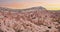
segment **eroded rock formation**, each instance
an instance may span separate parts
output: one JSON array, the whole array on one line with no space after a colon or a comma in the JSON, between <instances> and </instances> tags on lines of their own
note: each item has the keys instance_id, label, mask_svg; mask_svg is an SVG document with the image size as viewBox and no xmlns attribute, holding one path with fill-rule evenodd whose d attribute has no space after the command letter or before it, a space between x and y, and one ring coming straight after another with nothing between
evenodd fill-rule
<instances>
[{"instance_id":1,"label":"eroded rock formation","mask_svg":"<svg viewBox=\"0 0 60 32\"><path fill-rule=\"evenodd\" d=\"M25 9L25 11L22 12L12 12L12 11L0 11L0 32L60 32L60 13L57 12L54 12L54 11L48 11L46 9L44 9L42 7L39 7L39 9L38 8L33 8L33 9ZM2 10L4 10L2 9ZM42 8L42 9L41 8Z\"/></svg>"}]
</instances>

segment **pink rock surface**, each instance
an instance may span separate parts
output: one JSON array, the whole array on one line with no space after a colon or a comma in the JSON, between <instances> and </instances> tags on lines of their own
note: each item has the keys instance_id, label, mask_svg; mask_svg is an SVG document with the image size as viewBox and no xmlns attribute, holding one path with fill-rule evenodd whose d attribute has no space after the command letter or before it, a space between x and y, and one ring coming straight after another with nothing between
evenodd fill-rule
<instances>
[{"instance_id":1,"label":"pink rock surface","mask_svg":"<svg viewBox=\"0 0 60 32\"><path fill-rule=\"evenodd\" d=\"M36 11L22 12L21 13L15 12L10 12L8 11L9 12L4 11L6 12L2 11L0 13L0 32L60 32L60 13L48 11L37 11L36 9Z\"/></svg>"}]
</instances>

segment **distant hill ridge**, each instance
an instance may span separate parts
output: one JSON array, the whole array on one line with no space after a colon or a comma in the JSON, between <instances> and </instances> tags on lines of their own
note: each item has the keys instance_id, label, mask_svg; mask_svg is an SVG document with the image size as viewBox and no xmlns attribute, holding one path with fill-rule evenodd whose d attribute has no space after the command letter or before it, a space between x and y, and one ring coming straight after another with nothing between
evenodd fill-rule
<instances>
[{"instance_id":1,"label":"distant hill ridge","mask_svg":"<svg viewBox=\"0 0 60 32\"><path fill-rule=\"evenodd\" d=\"M29 11L38 10L47 10L43 7L41 6L39 7L35 7L24 9L13 9L2 7L0 7L0 10L5 11L17 11L15 12L19 11L17 12L21 11L19 12L24 11L26 11L31 10Z\"/></svg>"}]
</instances>

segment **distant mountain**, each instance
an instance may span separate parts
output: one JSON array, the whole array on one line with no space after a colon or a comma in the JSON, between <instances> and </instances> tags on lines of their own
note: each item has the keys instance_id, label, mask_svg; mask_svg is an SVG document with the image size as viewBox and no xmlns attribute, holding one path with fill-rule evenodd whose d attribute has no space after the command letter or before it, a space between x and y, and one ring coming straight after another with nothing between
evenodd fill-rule
<instances>
[{"instance_id":1,"label":"distant mountain","mask_svg":"<svg viewBox=\"0 0 60 32\"><path fill-rule=\"evenodd\" d=\"M5 11L17 11L15 12L19 11L17 12L21 11L19 12L24 11L30 11L41 10L39 11L43 10L47 10L43 7L41 6L39 7L35 7L24 9L13 9L2 7L0 7L0 10Z\"/></svg>"},{"instance_id":2,"label":"distant mountain","mask_svg":"<svg viewBox=\"0 0 60 32\"><path fill-rule=\"evenodd\" d=\"M0 11L6 11L10 12L8 11L13 12L25 12L36 11L45 12L49 11L47 12L53 12L60 13L60 11L55 11L57 10L53 11L55 10L48 10L45 8L41 6L37 7L35 7L23 9L13 9L4 7L0 7Z\"/></svg>"},{"instance_id":3,"label":"distant mountain","mask_svg":"<svg viewBox=\"0 0 60 32\"><path fill-rule=\"evenodd\" d=\"M13 10L13 9L2 7L0 7L0 11L9 11Z\"/></svg>"},{"instance_id":4,"label":"distant mountain","mask_svg":"<svg viewBox=\"0 0 60 32\"><path fill-rule=\"evenodd\" d=\"M44 10L42 9L46 10L44 7L40 6L41 7L36 7L28 8L29 10L32 9L39 9Z\"/></svg>"},{"instance_id":5,"label":"distant mountain","mask_svg":"<svg viewBox=\"0 0 60 32\"><path fill-rule=\"evenodd\" d=\"M14 9L2 7L0 7L0 11L5 11L16 12L21 12L20 9Z\"/></svg>"}]
</instances>

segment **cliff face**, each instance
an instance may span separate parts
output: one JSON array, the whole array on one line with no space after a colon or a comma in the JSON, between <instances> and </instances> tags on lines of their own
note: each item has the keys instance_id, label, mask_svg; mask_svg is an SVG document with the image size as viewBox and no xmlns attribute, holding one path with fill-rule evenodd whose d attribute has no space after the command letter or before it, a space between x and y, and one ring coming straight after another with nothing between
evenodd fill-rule
<instances>
[{"instance_id":1,"label":"cliff face","mask_svg":"<svg viewBox=\"0 0 60 32\"><path fill-rule=\"evenodd\" d=\"M0 10L0 32L60 32L60 12L59 13L58 12L48 11L46 9L42 7L34 7L34 8L29 8L29 9L22 9L22 11L18 10L16 11L16 10L12 10L10 11L10 10L8 11L8 10L4 10L2 9L2 10ZM20 11L20 12L17 12L17 11ZM4 9L6 9L4 8ZM3 11L2 10L3 10Z\"/></svg>"}]
</instances>

